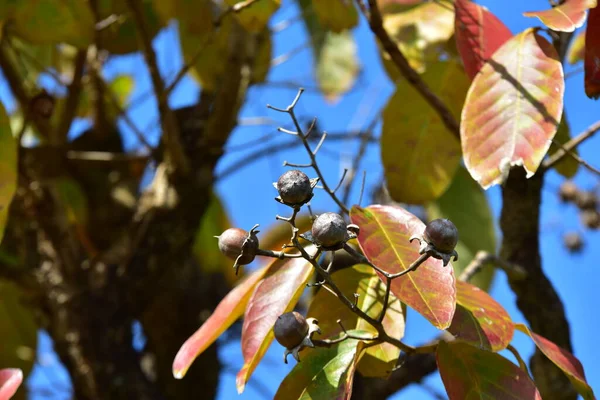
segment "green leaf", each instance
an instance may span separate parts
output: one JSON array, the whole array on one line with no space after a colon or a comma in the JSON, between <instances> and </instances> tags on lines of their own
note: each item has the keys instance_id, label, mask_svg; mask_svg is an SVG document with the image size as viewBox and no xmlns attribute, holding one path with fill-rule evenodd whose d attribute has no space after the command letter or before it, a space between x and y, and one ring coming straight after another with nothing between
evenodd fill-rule
<instances>
[{"instance_id":1,"label":"green leaf","mask_svg":"<svg viewBox=\"0 0 600 400\"><path fill-rule=\"evenodd\" d=\"M409 238L414 235L422 235L426 226L415 216L400 207L372 205L366 208L353 207L350 214L351 221L360 227L360 233L358 239L361 248L366 257L373 263L389 273L396 273L407 270L409 265L419 258L419 247L417 242L410 243ZM450 266L444 268L441 260L430 258L415 271L392 281L391 290L396 297L417 311L439 329L445 329L449 327L455 311L456 303L456 295L455 280L453 270Z\"/></svg>"},{"instance_id":2,"label":"green leaf","mask_svg":"<svg viewBox=\"0 0 600 400\"><path fill-rule=\"evenodd\" d=\"M0 102L0 242L2 241L9 211L10 204L16 191L17 183L18 154L16 141L13 136L9 119L2 104Z\"/></svg>"},{"instance_id":3,"label":"green leaf","mask_svg":"<svg viewBox=\"0 0 600 400\"><path fill-rule=\"evenodd\" d=\"M135 85L135 81L132 75L120 74L115 77L108 85L108 89L111 93L107 93L107 99L105 99L111 118L116 118L119 114L119 110L113 105L113 101L108 97L112 94L118 104L120 109L126 109L130 97L133 92Z\"/></svg>"},{"instance_id":4,"label":"green leaf","mask_svg":"<svg viewBox=\"0 0 600 400\"><path fill-rule=\"evenodd\" d=\"M514 324L505 309L488 294L479 288L466 282L457 281L457 308L451 325L448 329L456 338L487 350L498 351L505 349L512 339L514 331Z\"/></svg>"},{"instance_id":5,"label":"green leaf","mask_svg":"<svg viewBox=\"0 0 600 400\"><path fill-rule=\"evenodd\" d=\"M585 50L585 30L582 30L575 36L570 45L569 49L567 53L567 59L570 64L575 64L580 61L584 60Z\"/></svg>"},{"instance_id":6,"label":"green leaf","mask_svg":"<svg viewBox=\"0 0 600 400\"><path fill-rule=\"evenodd\" d=\"M517 329L531 337L538 348L544 355L564 372L576 389L579 394L586 400L595 400L595 396L591 387L586 380L584 371L580 361L575 356L544 337L533 332L526 326L522 324L516 324Z\"/></svg>"},{"instance_id":7,"label":"green leaf","mask_svg":"<svg viewBox=\"0 0 600 400\"><path fill-rule=\"evenodd\" d=\"M460 143L447 129L440 117L412 86L403 80L399 85L383 111L383 124L381 142L381 153L388 189L393 199L399 202L415 204L422 204L434 200L444 193L450 184L460 162ZM458 118L469 85L468 78L459 64L452 62L439 62L430 66L422 78L434 92L447 104L454 115Z\"/></svg>"},{"instance_id":8,"label":"green leaf","mask_svg":"<svg viewBox=\"0 0 600 400\"><path fill-rule=\"evenodd\" d=\"M358 23L358 13L353 1L337 0L312 0L312 8L322 26L334 32L340 32L355 27Z\"/></svg>"},{"instance_id":9,"label":"green leaf","mask_svg":"<svg viewBox=\"0 0 600 400\"><path fill-rule=\"evenodd\" d=\"M5 281L0 281L0 328L0 365L22 369L26 377L29 373L34 365L37 345L37 332L38 328L33 311L30 307L24 306L22 298L23 294L17 286Z\"/></svg>"},{"instance_id":10,"label":"green leaf","mask_svg":"<svg viewBox=\"0 0 600 400\"><path fill-rule=\"evenodd\" d=\"M81 187L77 181L68 177L61 177L54 180L58 196L61 201L61 203L65 208L67 219L71 224L77 225L86 226L88 222L88 205L87 198Z\"/></svg>"},{"instance_id":11,"label":"green leaf","mask_svg":"<svg viewBox=\"0 0 600 400\"><path fill-rule=\"evenodd\" d=\"M436 356L440 374L450 400L480 399L513 400L542 400L537 388L526 372L498 354L476 348L467 344L458 341L449 343L441 341L438 346Z\"/></svg>"},{"instance_id":12,"label":"green leaf","mask_svg":"<svg viewBox=\"0 0 600 400\"><path fill-rule=\"evenodd\" d=\"M477 252L481 250L494 254L496 249L496 242L494 220L488 201L481 187L474 181L464 167L459 167L450 186L442 196L434 202L428 204L427 209L429 219L446 218L451 220L457 227L459 234L459 242L456 248L459 255L458 261L453 262L455 272L458 276L471 261ZM485 268L474 276L471 282L484 290L488 290L494 274L494 268Z\"/></svg>"},{"instance_id":13,"label":"green leaf","mask_svg":"<svg viewBox=\"0 0 600 400\"><path fill-rule=\"evenodd\" d=\"M350 399L352 392L352 385L354 374L364 346L364 342L349 338L330 348L321 348L313 349L301 362L297 363L293 370L288 374L281 384L275 396L275 400L333 400ZM360 334L362 331L349 331L349 333Z\"/></svg>"},{"instance_id":14,"label":"green leaf","mask_svg":"<svg viewBox=\"0 0 600 400\"><path fill-rule=\"evenodd\" d=\"M241 341L244 364L236 376L236 385L238 393L242 393L248 380L265 353L274 338L273 328L276 320L282 314L293 310L304 290L305 286L313 272L312 265L307 261L301 258L276 260L271 269L270 274L258 283L248 303L244 318ZM312 246L306 249L310 253L316 251Z\"/></svg>"},{"instance_id":15,"label":"green leaf","mask_svg":"<svg viewBox=\"0 0 600 400\"><path fill-rule=\"evenodd\" d=\"M358 296L357 306L373 318L378 318L382 308L385 294L385 285L377 275L372 267L362 264L358 264L351 268L344 269L333 274L332 278L341 291L351 300L356 292ZM308 317L316 318L319 322L323 338L332 338L342 333L342 329L337 322L338 318L347 330L357 329L376 334L377 330L364 320L360 319L329 291L322 289L314 296L307 313ZM400 350L387 342L367 348L361 360L358 367L363 376L372 377L384 377L388 376L398 358ZM401 302L390 294L389 306L383 321L383 325L388 335L400 340L404 335L406 316Z\"/></svg>"},{"instance_id":16,"label":"green leaf","mask_svg":"<svg viewBox=\"0 0 600 400\"><path fill-rule=\"evenodd\" d=\"M269 20L275 11L277 11L280 6L281 0L261 0L255 2L249 6L242 9L241 11L234 13L235 17L244 28L249 32L259 33L267 26ZM228 5L232 6L238 3L248 1L246 0L224 0Z\"/></svg>"},{"instance_id":17,"label":"green leaf","mask_svg":"<svg viewBox=\"0 0 600 400\"><path fill-rule=\"evenodd\" d=\"M566 154L554 167L556 171L567 179L573 178L576 174L580 164L572 157ZM565 111L563 111L562 119L555 136L557 142L564 145L566 143L571 139L570 128ZM551 143L549 153L549 155L552 155L559 151L560 147L553 143ZM570 150L576 154L578 153L577 148Z\"/></svg>"}]
</instances>

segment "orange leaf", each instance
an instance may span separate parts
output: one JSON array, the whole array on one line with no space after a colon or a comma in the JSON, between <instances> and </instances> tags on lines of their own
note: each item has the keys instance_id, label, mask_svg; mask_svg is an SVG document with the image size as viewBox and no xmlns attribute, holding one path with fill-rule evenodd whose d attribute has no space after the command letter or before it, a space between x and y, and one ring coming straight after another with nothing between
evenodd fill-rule
<instances>
[{"instance_id":1,"label":"orange leaf","mask_svg":"<svg viewBox=\"0 0 600 400\"><path fill-rule=\"evenodd\" d=\"M249 378L267 350L274 337L273 327L279 315L293 310L303 291L312 273L312 265L307 261L301 258L278 260L273 264L272 272L258 284L247 305L243 324L241 341L244 364L236 376L236 384L238 393L242 393ZM314 247L309 247L307 251L314 251Z\"/></svg>"},{"instance_id":2,"label":"orange leaf","mask_svg":"<svg viewBox=\"0 0 600 400\"><path fill-rule=\"evenodd\" d=\"M0 369L0 400L8 400L14 395L21 384L23 379L23 372L19 369Z\"/></svg>"},{"instance_id":3,"label":"orange leaf","mask_svg":"<svg viewBox=\"0 0 600 400\"><path fill-rule=\"evenodd\" d=\"M360 227L359 244L365 255L371 262L390 273L396 273L408 269L409 265L419 257L417 242L410 243L409 239L412 235L424 233L425 226L417 217L400 207L376 205L372 205L366 208L353 207L350 214L352 222ZM449 327L455 311L456 303L456 293L454 273L452 266L443 267L441 260L430 258L415 271L392 281L391 292L399 299L428 319L432 324L440 329L445 329Z\"/></svg>"},{"instance_id":4,"label":"orange leaf","mask_svg":"<svg viewBox=\"0 0 600 400\"><path fill-rule=\"evenodd\" d=\"M457 338L486 350L499 351L507 347L512 339L514 331L514 325L505 309L492 298L489 294L475 286L459 280L456 285L457 291L457 309L449 330Z\"/></svg>"},{"instance_id":5,"label":"orange leaf","mask_svg":"<svg viewBox=\"0 0 600 400\"><path fill-rule=\"evenodd\" d=\"M541 352L564 372L572 383L580 395L586 400L593 400L595 397L592 389L586 381L583 368L579 360L570 353L549 340L533 332L526 326L522 324L516 324L515 327L520 331L530 336Z\"/></svg>"},{"instance_id":6,"label":"orange leaf","mask_svg":"<svg viewBox=\"0 0 600 400\"><path fill-rule=\"evenodd\" d=\"M542 22L545 25L552 30L566 32L572 32L577 28L581 27L584 23L586 18L586 11L597 6L597 0L565 0L562 4L548 10L533 12L526 12L522 14L527 17L538 17Z\"/></svg>"},{"instance_id":7,"label":"orange leaf","mask_svg":"<svg viewBox=\"0 0 600 400\"><path fill-rule=\"evenodd\" d=\"M510 30L493 14L486 8L476 4L468 0L456 0L455 5L455 34L458 49L464 64L465 71L472 80L484 64L493 54L499 47L512 37Z\"/></svg>"},{"instance_id":8,"label":"orange leaf","mask_svg":"<svg viewBox=\"0 0 600 400\"><path fill-rule=\"evenodd\" d=\"M585 92L588 97L596 99L600 96L600 7L595 8L590 10L587 27L586 26L584 67L585 75Z\"/></svg>"},{"instance_id":9,"label":"orange leaf","mask_svg":"<svg viewBox=\"0 0 600 400\"><path fill-rule=\"evenodd\" d=\"M562 67L555 49L548 41L536 33L535 29L527 29L504 44L483 67L472 83L467 96L461 119L461 141L465 164L471 175L484 189L504 181L511 166L522 165L527 172L527 177L531 177L536 171L546 153L557 130L563 109L564 77Z\"/></svg>"}]
</instances>

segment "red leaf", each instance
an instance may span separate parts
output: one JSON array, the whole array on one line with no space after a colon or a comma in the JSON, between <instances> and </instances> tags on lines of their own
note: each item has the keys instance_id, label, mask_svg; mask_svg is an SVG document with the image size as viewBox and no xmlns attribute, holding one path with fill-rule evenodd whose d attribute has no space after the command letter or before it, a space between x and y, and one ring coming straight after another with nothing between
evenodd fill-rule
<instances>
[{"instance_id":1,"label":"red leaf","mask_svg":"<svg viewBox=\"0 0 600 400\"><path fill-rule=\"evenodd\" d=\"M584 23L586 18L586 11L597 6L597 0L567 0L560 5L547 10L534 12L526 12L522 14L527 17L538 17L542 22L545 25L552 30L566 32L572 32L577 28L581 27Z\"/></svg>"},{"instance_id":2,"label":"red leaf","mask_svg":"<svg viewBox=\"0 0 600 400\"><path fill-rule=\"evenodd\" d=\"M468 75L472 80L484 64L502 44L512 37L510 30L493 14L487 8L478 5L468 0L456 0L455 5L455 33L458 50L462 58L465 70Z\"/></svg>"},{"instance_id":3,"label":"red leaf","mask_svg":"<svg viewBox=\"0 0 600 400\"><path fill-rule=\"evenodd\" d=\"M457 341L452 343L440 342L437 349L436 358L441 377L450 400L481 399L510 400L542 400L537 388L526 372L521 369L505 358L495 353L478 349L465 343Z\"/></svg>"},{"instance_id":4,"label":"red leaf","mask_svg":"<svg viewBox=\"0 0 600 400\"><path fill-rule=\"evenodd\" d=\"M548 41L536 33L535 29L527 29L504 44L483 67L473 81L467 96L461 119L461 141L465 164L471 175L484 189L503 182L511 166L522 165L527 172L527 177L531 177L536 171L546 153L557 130L563 109L564 77L562 67L555 49Z\"/></svg>"},{"instance_id":5,"label":"red leaf","mask_svg":"<svg viewBox=\"0 0 600 400\"><path fill-rule=\"evenodd\" d=\"M14 395L21 384L23 379L23 372L19 369L0 369L0 400L9 400Z\"/></svg>"},{"instance_id":6,"label":"red leaf","mask_svg":"<svg viewBox=\"0 0 600 400\"><path fill-rule=\"evenodd\" d=\"M586 29L585 44L585 58L584 62L585 78L585 92L588 97L596 99L600 96L600 7L595 8L590 10Z\"/></svg>"},{"instance_id":7,"label":"red leaf","mask_svg":"<svg viewBox=\"0 0 600 400\"><path fill-rule=\"evenodd\" d=\"M592 389L586 381L583 368L579 360L569 352L563 349L547 339L533 332L526 326L522 324L516 324L515 327L522 332L530 336L536 345L540 350L547 357L565 373L578 392L586 400L593 400L595 397Z\"/></svg>"},{"instance_id":8,"label":"red leaf","mask_svg":"<svg viewBox=\"0 0 600 400\"><path fill-rule=\"evenodd\" d=\"M277 260L270 275L261 281L257 286L248 303L244 318L241 341L244 364L236 376L236 384L238 393L242 393L250 376L264 355L274 337L273 327L278 316L293 309L303 292L306 284L312 273L312 265L307 261L301 258Z\"/></svg>"},{"instance_id":9,"label":"red leaf","mask_svg":"<svg viewBox=\"0 0 600 400\"><path fill-rule=\"evenodd\" d=\"M410 264L419 257L418 248L416 241L411 244L408 239L413 235L423 233L425 226L418 218L400 207L372 205L366 208L353 207L350 214L352 222L360 227L360 233L358 239L361 248L368 259L373 263L390 273L396 273L406 270ZM428 319L433 325L441 329L445 329L450 325L456 306L456 290L453 269L450 265L443 267L442 261L430 258L415 271L392 281L391 290L396 297Z\"/></svg>"},{"instance_id":10,"label":"red leaf","mask_svg":"<svg viewBox=\"0 0 600 400\"><path fill-rule=\"evenodd\" d=\"M209 346L230 326L242 315L255 286L264 276L272 266L265 266L249 276L242 282L228 293L219 304L208 319L204 323L183 345L178 352L174 360L172 368L173 374L175 378L180 379L184 377L187 371L195 359Z\"/></svg>"},{"instance_id":11,"label":"red leaf","mask_svg":"<svg viewBox=\"0 0 600 400\"><path fill-rule=\"evenodd\" d=\"M507 347L512 339L514 331L514 325L506 310L487 293L475 286L459 280L456 284L457 292L457 309L449 330L457 338L487 350L500 351Z\"/></svg>"}]
</instances>

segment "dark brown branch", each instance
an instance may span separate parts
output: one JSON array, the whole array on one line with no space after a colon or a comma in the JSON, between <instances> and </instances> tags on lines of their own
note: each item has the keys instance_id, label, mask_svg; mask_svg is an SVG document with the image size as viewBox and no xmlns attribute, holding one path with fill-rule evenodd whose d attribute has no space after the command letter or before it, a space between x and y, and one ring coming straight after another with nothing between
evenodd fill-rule
<instances>
[{"instance_id":1,"label":"dark brown branch","mask_svg":"<svg viewBox=\"0 0 600 400\"><path fill-rule=\"evenodd\" d=\"M50 139L50 143L54 145L61 145L65 143L69 131L77 110L82 89L82 79L86 62L87 50L78 50L75 56L74 63L74 71L72 80L67 89L67 95L62 114L59 120L58 126Z\"/></svg>"}]
</instances>

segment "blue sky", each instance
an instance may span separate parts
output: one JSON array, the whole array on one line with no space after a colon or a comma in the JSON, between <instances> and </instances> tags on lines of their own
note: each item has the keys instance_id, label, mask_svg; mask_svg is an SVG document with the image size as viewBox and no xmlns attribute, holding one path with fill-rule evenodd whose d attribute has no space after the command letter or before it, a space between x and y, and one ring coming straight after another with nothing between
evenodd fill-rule
<instances>
[{"instance_id":1,"label":"blue sky","mask_svg":"<svg viewBox=\"0 0 600 400\"><path fill-rule=\"evenodd\" d=\"M600 281L598 233L585 232L587 245L582 255L569 255L562 245L561 235L568 230L584 231L576 210L558 203L556 190L563 178L553 172L547 175L542 208L542 256L545 270L564 301L576 356L582 361L589 381L596 391L600 390L600 367L597 361L600 353L596 345L598 321L595 317L597 285ZM298 105L298 113L306 117L318 116L320 128L332 132L364 129L385 104L394 88L381 67L373 38L362 20L360 25L355 31L363 72L356 88L335 104L329 104L312 89L316 86L311 69L312 59L302 23L295 23L285 30L274 35L273 56L278 56L300 47L305 47L288 61L272 69L268 78L269 82L297 82L309 88ZM307 155L297 149L273 154L219 181L217 190L234 224L247 229L258 223L264 228L273 223L275 214L287 211L272 199L275 194L271 183L285 170L282 166L283 160L304 163ZM39 362L29 380L31 387L51 389L53 399L68 398L68 377L52 352L50 340L42 332L39 351ZM253 376L241 400L271 398L283 378L292 366L281 363L281 346L274 344ZM589 101L583 92L583 73L577 73L568 79L565 100L572 133L577 134L600 117L600 102ZM295 94L295 89L270 86L252 87L241 118L268 117L287 124L286 117L266 109L265 105L286 106ZM479 1L494 13L515 33L539 24L537 19L523 17L521 12L546 9L549 2L541 0L515 2ZM318 160L329 182L337 182L344 167L348 166L357 143L349 141L326 144ZM149 77L139 55L116 58L107 65L107 76L125 72L135 76L137 86L132 98L137 99L151 89ZM241 365L241 350L237 342L222 347L221 354L225 368L219 390L219 400L236 398L235 373ZM159 35L155 43L162 75L171 78L181 65L181 56L173 41L175 29L170 27ZM130 115L155 143L158 137L156 103L150 98L131 111ZM418 344L434 336L437 332L418 314L411 312L408 316L406 343ZM515 299L502 274L497 274L491 293L508 311L515 321L525 321L515 305ZM239 126L227 146L235 148L274 132L275 126ZM361 165L361 169L368 169L366 194L382 177L378 146L370 145ZM191 104L197 99L198 88L191 79L185 78L171 97L171 105L176 107ZM600 138L592 138L579 150L582 157L594 165L599 166ZM431 399L431 393L416 385L396 395L394 399ZM290 0L284 0L282 8L274 19L273 24L298 16L298 11ZM597 186L597 178L581 168L575 180L582 187L591 189ZM218 171L222 171L249 153L233 150L228 152L218 166ZM335 210L333 203L322 193L317 192L312 204L317 211ZM515 333L515 345L527 359L533 350L531 342L520 333ZM497 187L487 191L495 216L499 215L501 205L500 192ZM439 377L435 375L426 380L427 385L438 391L443 391ZM140 145L123 125L127 147L134 149ZM11 104L6 87L2 81L0 97L5 104ZM282 134L273 139L283 143L291 138ZM72 133L80 132L85 124L77 123ZM566 68L566 72L579 69L581 65ZM354 190L351 198L355 201L359 194Z\"/></svg>"}]
</instances>

